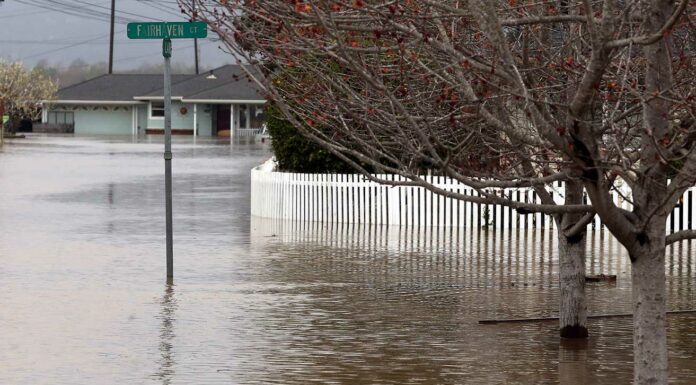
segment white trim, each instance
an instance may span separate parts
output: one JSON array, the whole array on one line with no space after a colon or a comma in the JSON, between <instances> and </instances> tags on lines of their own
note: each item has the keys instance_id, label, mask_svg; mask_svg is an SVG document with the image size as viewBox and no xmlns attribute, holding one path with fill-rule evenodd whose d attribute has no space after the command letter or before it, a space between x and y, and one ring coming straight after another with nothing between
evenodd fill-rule
<instances>
[{"instance_id":1,"label":"white trim","mask_svg":"<svg viewBox=\"0 0 696 385\"><path fill-rule=\"evenodd\" d=\"M137 108L133 108L132 111L131 121L132 129L132 135L134 136L136 135L137 125Z\"/></svg>"},{"instance_id":2,"label":"white trim","mask_svg":"<svg viewBox=\"0 0 696 385\"><path fill-rule=\"evenodd\" d=\"M139 96L132 98L139 101L164 100L164 96ZM182 100L184 96L172 96L171 99L174 100Z\"/></svg>"},{"instance_id":3,"label":"white trim","mask_svg":"<svg viewBox=\"0 0 696 385\"><path fill-rule=\"evenodd\" d=\"M185 99L185 98L181 100L185 103L194 103L217 104L264 104L268 101L264 100L258 100L228 99Z\"/></svg>"},{"instance_id":4,"label":"white trim","mask_svg":"<svg viewBox=\"0 0 696 385\"><path fill-rule=\"evenodd\" d=\"M148 118L152 120L164 120L164 116L158 117L153 116L152 113L152 102L151 100L148 104ZM163 108L164 110L164 107Z\"/></svg>"},{"instance_id":5,"label":"white trim","mask_svg":"<svg viewBox=\"0 0 696 385\"><path fill-rule=\"evenodd\" d=\"M163 96L154 96L150 97L146 96L133 97L134 101L120 101L98 100L49 100L42 101L42 104L50 105L53 104L87 104L110 105L141 105L153 100L164 100ZM266 104L267 100L253 99L186 99L182 96L172 96L171 100L177 100L186 103L217 104Z\"/></svg>"},{"instance_id":6,"label":"white trim","mask_svg":"<svg viewBox=\"0 0 696 385\"><path fill-rule=\"evenodd\" d=\"M50 105L53 104L69 104L86 105L90 104L95 105L141 105L145 103L138 101L115 101L93 100L56 100L52 101L47 101L43 103Z\"/></svg>"},{"instance_id":7,"label":"white trim","mask_svg":"<svg viewBox=\"0 0 696 385\"><path fill-rule=\"evenodd\" d=\"M198 134L198 129L197 124L198 126L197 117L197 104L194 103L193 106L193 135L195 138Z\"/></svg>"}]
</instances>

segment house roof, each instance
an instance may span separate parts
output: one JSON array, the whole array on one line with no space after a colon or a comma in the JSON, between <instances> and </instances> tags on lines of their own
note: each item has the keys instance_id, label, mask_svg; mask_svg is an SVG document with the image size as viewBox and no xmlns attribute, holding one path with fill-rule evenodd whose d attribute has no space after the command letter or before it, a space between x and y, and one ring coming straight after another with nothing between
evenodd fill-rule
<instances>
[{"instance_id":1,"label":"house roof","mask_svg":"<svg viewBox=\"0 0 696 385\"><path fill-rule=\"evenodd\" d=\"M142 94L146 94L154 90L161 89L163 81L163 75L159 74L111 74L109 75L104 75L88 80L60 89L57 93L56 102L65 101L107 101L134 102L133 96ZM172 83L177 83L195 76L196 75L172 75Z\"/></svg>"},{"instance_id":2,"label":"house roof","mask_svg":"<svg viewBox=\"0 0 696 385\"><path fill-rule=\"evenodd\" d=\"M247 100L252 101L259 100L263 100L263 96L259 93L258 88L255 83L248 78L241 65L226 65L208 72L185 79L172 85L172 97L180 97L185 100L202 100L211 101L218 100L222 101L237 100ZM160 87L147 93L136 95L136 99L144 100L161 98L164 90ZM214 78L210 78L210 75L214 75Z\"/></svg>"},{"instance_id":3,"label":"house roof","mask_svg":"<svg viewBox=\"0 0 696 385\"><path fill-rule=\"evenodd\" d=\"M53 103L71 103L108 102L128 104L144 100L163 99L163 74L112 74L102 76L60 89ZM241 65L226 65L199 75L172 75L172 98L210 103L221 102L241 101L258 102L263 101L263 96L258 92L258 88L255 83L248 79ZM211 74L215 75L213 79L209 79Z\"/></svg>"}]
</instances>

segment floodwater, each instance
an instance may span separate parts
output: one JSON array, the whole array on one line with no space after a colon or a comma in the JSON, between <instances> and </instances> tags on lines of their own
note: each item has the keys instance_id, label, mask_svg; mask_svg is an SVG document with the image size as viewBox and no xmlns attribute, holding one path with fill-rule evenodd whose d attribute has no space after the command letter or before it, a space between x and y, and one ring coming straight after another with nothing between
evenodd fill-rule
<instances>
[{"instance_id":1,"label":"floodwater","mask_svg":"<svg viewBox=\"0 0 696 385\"><path fill-rule=\"evenodd\" d=\"M583 343L560 343L555 322L480 325L482 319L554 316L557 312L557 261L553 236L550 232L515 232L395 229L353 226L282 223L249 217L249 169L270 156L266 144L174 138L175 280L171 286L165 281L162 138L139 139L32 136L13 141L0 151L0 384L600 384L629 383L632 377L631 318L591 320L591 338ZM620 246L599 231L590 235L589 272L619 275L617 284L589 284L588 291L591 315L630 311L630 265ZM696 384L696 315L669 315L670 374L674 384ZM669 309L696 309L696 265L690 245L671 249L667 267Z\"/></svg>"}]
</instances>

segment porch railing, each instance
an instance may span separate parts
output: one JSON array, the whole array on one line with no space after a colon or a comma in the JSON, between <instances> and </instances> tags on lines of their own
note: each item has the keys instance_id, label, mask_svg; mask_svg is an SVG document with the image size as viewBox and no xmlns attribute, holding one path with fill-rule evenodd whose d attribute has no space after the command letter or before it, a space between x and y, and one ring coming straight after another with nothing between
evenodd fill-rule
<instances>
[{"instance_id":1,"label":"porch railing","mask_svg":"<svg viewBox=\"0 0 696 385\"><path fill-rule=\"evenodd\" d=\"M235 137L252 137L257 135L261 133L262 132L262 128L236 128L234 134Z\"/></svg>"}]
</instances>

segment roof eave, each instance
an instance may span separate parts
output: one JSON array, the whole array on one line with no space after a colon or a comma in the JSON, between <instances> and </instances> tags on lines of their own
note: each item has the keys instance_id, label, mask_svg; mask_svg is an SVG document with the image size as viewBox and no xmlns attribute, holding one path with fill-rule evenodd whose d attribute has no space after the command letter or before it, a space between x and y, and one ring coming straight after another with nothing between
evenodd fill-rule
<instances>
[{"instance_id":1,"label":"roof eave","mask_svg":"<svg viewBox=\"0 0 696 385\"><path fill-rule=\"evenodd\" d=\"M44 104L88 104L111 105L136 105L143 104L143 102L134 100L132 101L127 101L119 100L121 101L107 100L70 100L67 99L63 100L45 100L41 102Z\"/></svg>"},{"instance_id":2,"label":"roof eave","mask_svg":"<svg viewBox=\"0 0 696 385\"><path fill-rule=\"evenodd\" d=\"M162 96L137 96L132 99L134 99L139 101L158 100L162 100L165 98ZM171 99L174 100L182 100L184 96L172 96Z\"/></svg>"},{"instance_id":3,"label":"roof eave","mask_svg":"<svg viewBox=\"0 0 696 385\"><path fill-rule=\"evenodd\" d=\"M181 102L188 103L198 103L219 104L264 104L268 101L261 99L188 99L184 98Z\"/></svg>"}]
</instances>

